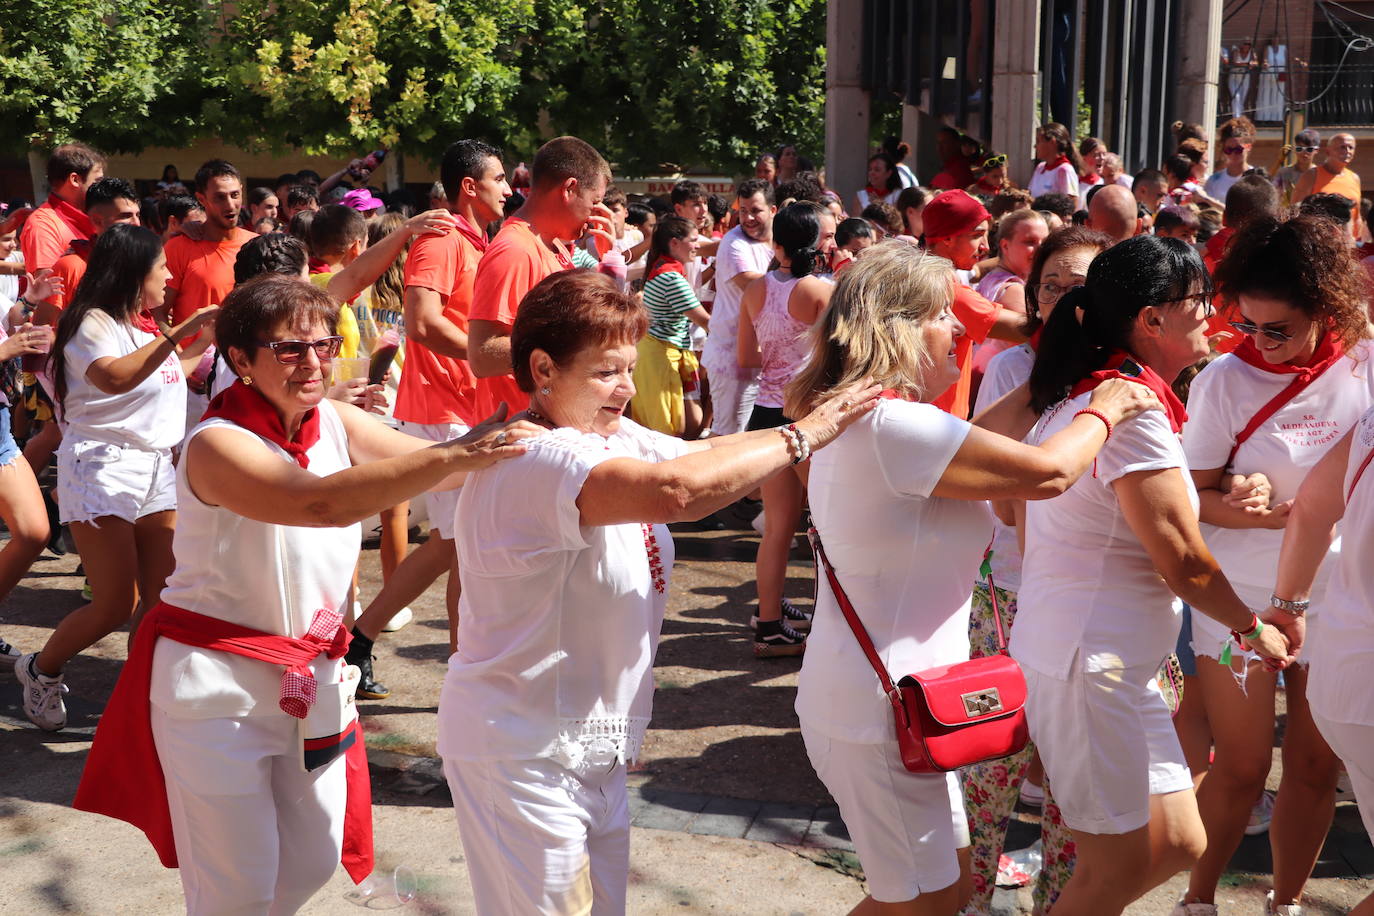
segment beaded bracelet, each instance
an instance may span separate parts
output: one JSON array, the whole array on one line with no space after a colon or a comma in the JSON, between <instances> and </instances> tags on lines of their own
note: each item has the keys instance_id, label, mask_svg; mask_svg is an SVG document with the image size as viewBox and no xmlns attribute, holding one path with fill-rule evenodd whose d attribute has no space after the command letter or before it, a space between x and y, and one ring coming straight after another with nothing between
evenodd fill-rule
<instances>
[{"instance_id":1,"label":"beaded bracelet","mask_svg":"<svg viewBox=\"0 0 1374 916\"><path fill-rule=\"evenodd\" d=\"M811 454L811 449L808 441L802 431L793 423L785 427L790 430L796 437L800 445L802 454L801 461L807 461Z\"/></svg>"},{"instance_id":2,"label":"beaded bracelet","mask_svg":"<svg viewBox=\"0 0 1374 916\"><path fill-rule=\"evenodd\" d=\"M796 436L795 432L788 427L778 427L777 429L785 441L787 450L791 459L791 464L795 465L801 463L803 454L802 447Z\"/></svg>"},{"instance_id":3,"label":"beaded bracelet","mask_svg":"<svg viewBox=\"0 0 1374 916\"><path fill-rule=\"evenodd\" d=\"M1106 441L1109 441L1114 431L1114 427L1112 423L1104 413L1094 408L1088 407L1079 410L1074 416L1087 415L1095 417L1099 419L1105 424L1107 432Z\"/></svg>"}]
</instances>

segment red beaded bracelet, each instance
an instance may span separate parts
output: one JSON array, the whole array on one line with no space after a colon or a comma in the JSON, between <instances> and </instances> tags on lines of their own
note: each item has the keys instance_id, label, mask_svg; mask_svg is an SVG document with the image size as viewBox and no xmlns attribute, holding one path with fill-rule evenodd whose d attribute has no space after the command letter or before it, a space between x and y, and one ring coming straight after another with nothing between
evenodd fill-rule
<instances>
[{"instance_id":1,"label":"red beaded bracelet","mask_svg":"<svg viewBox=\"0 0 1374 916\"><path fill-rule=\"evenodd\" d=\"M1109 441L1114 431L1114 427L1112 423L1104 413L1094 408L1089 407L1081 409L1073 416L1075 418L1080 415L1089 415L1100 419L1106 427L1107 433L1106 441Z\"/></svg>"}]
</instances>

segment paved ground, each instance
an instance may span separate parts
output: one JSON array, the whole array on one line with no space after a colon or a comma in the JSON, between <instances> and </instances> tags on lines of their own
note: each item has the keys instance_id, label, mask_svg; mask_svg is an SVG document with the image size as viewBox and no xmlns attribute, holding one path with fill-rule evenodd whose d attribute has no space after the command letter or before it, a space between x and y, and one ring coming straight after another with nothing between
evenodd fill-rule
<instances>
[{"instance_id":1,"label":"paved ground","mask_svg":"<svg viewBox=\"0 0 1374 916\"><path fill-rule=\"evenodd\" d=\"M634 913L844 913L863 896L862 874L832 802L807 763L792 708L798 661L753 659L745 626L752 597L752 531L678 532L679 557L656 675L659 696L643 759L630 775L634 819L630 910ZM129 827L67 808L94 726L124 656L125 637L115 633L70 665L71 726L61 734L42 734L23 721L12 678L0 675L0 851L7 891L0 913L176 913L181 907L176 873L161 868L140 834ZM414 605L418 622L379 643L379 674L394 690L390 699L364 705L373 775L379 873L372 896L362 896L340 872L305 911L321 915L400 906L390 889L398 867L401 883L419 886L412 911L437 914L470 914L464 863L434 751L434 708L446 650L441 583ZM45 557L0 611L0 635L27 649L37 648L62 614L80 604L74 558ZM1309 892L1311 913L1343 913L1371 889L1374 856L1352 805L1343 804ZM1269 866L1267 841L1248 838L1229 872L1221 902L1225 915L1261 913ZM1181 877L1131 908L1132 916L1167 913L1183 882ZM797 553L787 592L810 599L810 565ZM1034 815L1020 812L1008 846L1021 848L1034 840ZM995 901L998 914L1028 913L1028 895L1006 890ZM363 594L377 589L377 552L364 551Z\"/></svg>"}]
</instances>

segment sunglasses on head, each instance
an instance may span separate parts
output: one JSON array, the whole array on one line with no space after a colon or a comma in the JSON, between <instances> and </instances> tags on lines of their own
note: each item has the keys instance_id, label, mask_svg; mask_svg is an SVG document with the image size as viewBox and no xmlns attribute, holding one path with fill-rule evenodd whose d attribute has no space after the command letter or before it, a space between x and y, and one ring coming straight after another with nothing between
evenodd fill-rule
<instances>
[{"instance_id":1,"label":"sunglasses on head","mask_svg":"<svg viewBox=\"0 0 1374 916\"><path fill-rule=\"evenodd\" d=\"M307 351L313 348L320 362L331 360L337 356L343 342L342 336L329 336L314 341L292 340L271 341L261 344L272 350L276 359L280 364L289 365L299 364L305 359Z\"/></svg>"},{"instance_id":2,"label":"sunglasses on head","mask_svg":"<svg viewBox=\"0 0 1374 916\"><path fill-rule=\"evenodd\" d=\"M1253 335L1258 333L1275 342L1284 343L1291 341L1295 335L1269 328L1262 329L1254 323L1242 320L1228 322L1232 328L1245 335Z\"/></svg>"},{"instance_id":3,"label":"sunglasses on head","mask_svg":"<svg viewBox=\"0 0 1374 916\"><path fill-rule=\"evenodd\" d=\"M983 163L983 169L991 169L1003 166L1007 161L1007 154L999 154L987 158Z\"/></svg>"}]
</instances>

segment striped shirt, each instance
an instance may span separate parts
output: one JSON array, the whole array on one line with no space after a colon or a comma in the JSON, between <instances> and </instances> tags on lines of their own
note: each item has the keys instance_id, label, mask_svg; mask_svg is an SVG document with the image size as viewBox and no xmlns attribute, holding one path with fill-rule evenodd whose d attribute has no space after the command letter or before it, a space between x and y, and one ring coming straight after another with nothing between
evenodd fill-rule
<instances>
[{"instance_id":1,"label":"striped shirt","mask_svg":"<svg viewBox=\"0 0 1374 916\"><path fill-rule=\"evenodd\" d=\"M643 299L650 316L649 335L671 345L685 350L691 348L691 337L690 322L683 314L701 305L684 275L672 270L666 270L644 283Z\"/></svg>"}]
</instances>

